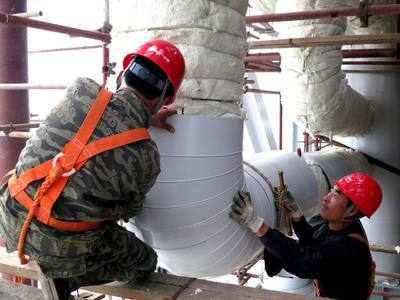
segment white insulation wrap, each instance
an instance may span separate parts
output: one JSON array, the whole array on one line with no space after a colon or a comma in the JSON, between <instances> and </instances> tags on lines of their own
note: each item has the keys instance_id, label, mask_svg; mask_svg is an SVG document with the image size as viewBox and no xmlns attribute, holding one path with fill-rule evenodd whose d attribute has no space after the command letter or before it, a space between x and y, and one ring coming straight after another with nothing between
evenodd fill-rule
<instances>
[{"instance_id":1,"label":"white insulation wrap","mask_svg":"<svg viewBox=\"0 0 400 300\"><path fill-rule=\"evenodd\" d=\"M253 170L246 167L244 178L242 159L242 141L243 121L235 118L215 118L187 115L179 115L171 118L171 123L176 129L176 134L170 134L164 130L152 129L151 133L159 148L161 156L161 172L155 185L148 194L142 213L129 222L127 227L155 249L159 256L159 265L175 274L201 278L226 275L245 265L263 249L262 244L255 235L229 218L230 207L235 193L246 186L253 197L253 201L258 212L272 227L275 222L275 210L273 196L267 183ZM250 163L260 170L277 186L277 170L282 169L285 173L285 178L292 192L305 210L312 206L316 199L315 179L311 171L302 159L291 153L269 152Z\"/></svg>"},{"instance_id":2,"label":"white insulation wrap","mask_svg":"<svg viewBox=\"0 0 400 300\"><path fill-rule=\"evenodd\" d=\"M242 87L245 70L243 58L247 51L246 31L244 18L247 8L247 0L237 0L233 1L215 0L192 1L188 0L167 0L163 1L149 0L119 0L112 11L118 17L113 20L114 27L112 49L121 62L124 54L131 52L138 46L150 40L157 39L165 39L177 45L184 55L186 64L186 74L173 107L183 108L186 114L193 114L220 117L243 117L238 104L242 101Z\"/></svg>"},{"instance_id":3,"label":"white insulation wrap","mask_svg":"<svg viewBox=\"0 0 400 300\"><path fill-rule=\"evenodd\" d=\"M282 61L282 78L284 83L281 88L282 100L285 107L294 120L300 123L313 134L352 136L361 136L368 132L371 128L373 116L372 107L367 99L350 87L341 68L342 61L341 46L334 46L307 48L295 48L281 49ZM279 38L315 37L343 35L346 27L346 17L331 18L290 22L278 22L274 24L274 28L279 31ZM281 0L277 2L276 12L302 11L343 7L347 4L345 0L316 0L293 1Z\"/></svg>"}]
</instances>

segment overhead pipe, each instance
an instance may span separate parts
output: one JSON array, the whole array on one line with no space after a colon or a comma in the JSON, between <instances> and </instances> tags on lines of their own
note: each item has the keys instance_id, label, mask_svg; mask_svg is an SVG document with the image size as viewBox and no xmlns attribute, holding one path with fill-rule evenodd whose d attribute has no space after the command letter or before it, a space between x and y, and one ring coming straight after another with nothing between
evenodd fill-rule
<instances>
[{"instance_id":1,"label":"overhead pipe","mask_svg":"<svg viewBox=\"0 0 400 300\"><path fill-rule=\"evenodd\" d=\"M343 64L348 65L400 65L400 61L398 60L389 60L391 61L385 60L387 61L343 61Z\"/></svg>"},{"instance_id":2,"label":"overhead pipe","mask_svg":"<svg viewBox=\"0 0 400 300\"><path fill-rule=\"evenodd\" d=\"M27 12L23 13L11 14L14 16L28 18L34 17L38 17L43 15L43 12L41 11L37 11L39 12Z\"/></svg>"},{"instance_id":3,"label":"overhead pipe","mask_svg":"<svg viewBox=\"0 0 400 300\"><path fill-rule=\"evenodd\" d=\"M313 19L326 18L336 18L340 16L360 16L360 8L355 8L345 7L343 8L339 8L318 10L295 12L279 13L269 14L254 16L246 16L245 19L246 24L275 22L290 21ZM390 4L392 5L387 5L369 6L367 9L367 16L377 15L400 14L400 4Z\"/></svg>"},{"instance_id":4,"label":"overhead pipe","mask_svg":"<svg viewBox=\"0 0 400 300\"><path fill-rule=\"evenodd\" d=\"M15 124L9 123L11 124L1 125L0 126L0 131L7 132L25 130L32 128L38 128L40 125L40 123L29 123L19 124Z\"/></svg>"},{"instance_id":5,"label":"overhead pipe","mask_svg":"<svg viewBox=\"0 0 400 300\"><path fill-rule=\"evenodd\" d=\"M111 42L111 38L110 34L100 32L84 30L67 26L46 22L25 18L20 17L9 14L0 13L0 22L5 24L22 26L55 32L66 34L68 34L72 37L81 37L98 40L109 43Z\"/></svg>"},{"instance_id":6,"label":"overhead pipe","mask_svg":"<svg viewBox=\"0 0 400 300\"><path fill-rule=\"evenodd\" d=\"M394 49L390 48L382 49L384 48L378 48L376 49L362 49L346 50L342 50L343 59L344 58L361 58L380 57L393 57L396 55L396 51Z\"/></svg>"},{"instance_id":7,"label":"overhead pipe","mask_svg":"<svg viewBox=\"0 0 400 300\"><path fill-rule=\"evenodd\" d=\"M269 94L280 95L280 92L279 91L265 90L260 89L248 88L246 85L244 88L244 93L260 93Z\"/></svg>"},{"instance_id":8,"label":"overhead pipe","mask_svg":"<svg viewBox=\"0 0 400 300\"><path fill-rule=\"evenodd\" d=\"M0 82L6 85L12 82L27 82L28 78L27 29L23 27L9 26L0 24ZM21 90L0 90L1 109L0 110L0 124L15 123L29 123L29 96L27 91ZM11 138L12 136L0 137L0 178L17 164L19 154L25 144L25 140ZM27 7L26 0L17 1L13 0L2 0L0 3L0 12L6 12L21 13L25 12ZM6 17L13 19L25 19L1 13L0 18Z\"/></svg>"},{"instance_id":9,"label":"overhead pipe","mask_svg":"<svg viewBox=\"0 0 400 300\"><path fill-rule=\"evenodd\" d=\"M66 87L66 85L45 85L39 84L19 83L0 83L0 90L20 90L39 89L65 89Z\"/></svg>"},{"instance_id":10,"label":"overhead pipe","mask_svg":"<svg viewBox=\"0 0 400 300\"><path fill-rule=\"evenodd\" d=\"M82 46L74 47L56 48L50 49L32 50L28 51L29 54L42 53L54 52L65 51L84 50L93 49L102 48L102 45L92 45L90 46Z\"/></svg>"},{"instance_id":11,"label":"overhead pipe","mask_svg":"<svg viewBox=\"0 0 400 300\"><path fill-rule=\"evenodd\" d=\"M4 137L20 139L25 139L20 143L24 143L22 144L25 145L25 140L30 138L34 135L33 134L29 132L19 131L13 131L6 133L0 131L0 137ZM16 152L19 154L20 150ZM7 169L9 170L13 167L9 168ZM12 164L14 166L15 164L16 163ZM4 172L3 174L5 174Z\"/></svg>"},{"instance_id":12,"label":"overhead pipe","mask_svg":"<svg viewBox=\"0 0 400 300\"><path fill-rule=\"evenodd\" d=\"M367 35L353 35L345 36L341 35L337 36L312 37L300 38L292 38L261 41L254 41L248 43L250 49L259 49L282 48L291 48L310 47L344 45L371 44L379 44L392 43L400 40L400 33L387 33L389 34Z\"/></svg>"},{"instance_id":13,"label":"overhead pipe","mask_svg":"<svg viewBox=\"0 0 400 300\"><path fill-rule=\"evenodd\" d=\"M343 58L362 58L383 57L393 57L396 55L396 51L391 48L382 49L381 47L376 49L363 49L345 50L341 50ZM272 52L270 53L256 53L258 54L251 53L244 57L244 62L256 62L273 61L281 61L281 57L280 53L276 52Z\"/></svg>"},{"instance_id":14,"label":"overhead pipe","mask_svg":"<svg viewBox=\"0 0 400 300\"><path fill-rule=\"evenodd\" d=\"M400 275L399 273L391 272L386 272L376 271L375 274L380 276L387 277L395 278L396 279L400 279Z\"/></svg>"}]
</instances>

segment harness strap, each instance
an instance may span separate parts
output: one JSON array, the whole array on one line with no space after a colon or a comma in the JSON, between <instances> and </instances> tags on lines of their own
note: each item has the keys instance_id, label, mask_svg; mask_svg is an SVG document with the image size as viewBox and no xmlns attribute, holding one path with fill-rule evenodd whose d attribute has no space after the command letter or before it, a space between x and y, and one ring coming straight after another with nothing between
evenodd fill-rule
<instances>
[{"instance_id":1,"label":"harness strap","mask_svg":"<svg viewBox=\"0 0 400 300\"><path fill-rule=\"evenodd\" d=\"M29 210L22 229L20 239L18 252L22 264L27 263L28 259L23 254L23 247L26 234L33 215L39 222L59 230L72 231L82 231L93 230L100 226L101 222L85 222L81 221L75 222L57 220L51 216L52 208L71 176L85 164L88 159L100 153L128 144L151 138L146 128L140 128L129 130L110 136L99 139L87 145L88 140L92 134L105 110L113 94L103 88L99 93L74 138L65 145L59 154L52 159L24 172L17 178L14 171L11 178L8 182L9 191L12 198ZM35 181L42 178L46 179L38 189L33 200L26 194L25 190L31 182Z\"/></svg>"}]
</instances>

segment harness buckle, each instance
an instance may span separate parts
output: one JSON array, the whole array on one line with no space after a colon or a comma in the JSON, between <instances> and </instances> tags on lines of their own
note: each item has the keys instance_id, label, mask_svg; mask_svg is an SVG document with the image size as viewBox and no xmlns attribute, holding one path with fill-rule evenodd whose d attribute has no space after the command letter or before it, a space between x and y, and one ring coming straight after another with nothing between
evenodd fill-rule
<instances>
[{"instance_id":1,"label":"harness buckle","mask_svg":"<svg viewBox=\"0 0 400 300\"><path fill-rule=\"evenodd\" d=\"M55 168L58 160L60 158L65 154L61 152L59 153L53 158L52 163L52 168ZM72 175L76 172L76 169L74 168L73 167L70 171L66 172L61 175L63 177L68 177Z\"/></svg>"}]
</instances>

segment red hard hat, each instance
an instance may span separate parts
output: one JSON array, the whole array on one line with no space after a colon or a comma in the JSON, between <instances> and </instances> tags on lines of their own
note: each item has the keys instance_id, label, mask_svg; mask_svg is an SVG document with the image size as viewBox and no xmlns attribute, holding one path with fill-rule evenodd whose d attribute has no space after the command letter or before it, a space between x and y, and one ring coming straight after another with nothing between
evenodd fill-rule
<instances>
[{"instance_id":1,"label":"red hard hat","mask_svg":"<svg viewBox=\"0 0 400 300\"><path fill-rule=\"evenodd\" d=\"M380 205L382 200L382 193L381 189L379 185L374 179L367 175L362 173L353 173L343 177L338 181L334 180L335 184L346 197L350 199L359 210L366 216L370 218Z\"/></svg>"},{"instance_id":2,"label":"red hard hat","mask_svg":"<svg viewBox=\"0 0 400 300\"><path fill-rule=\"evenodd\" d=\"M173 88L174 93L172 98L165 105L171 104L175 99L177 91L179 88L183 79L185 71L185 63L184 58L182 54L178 48L174 45L166 41L162 40L156 40L148 42L136 49L133 53L127 54L123 60L123 69L125 70L129 65L132 59L136 56L141 56L146 58L150 60L161 68L166 74Z\"/></svg>"}]
</instances>

